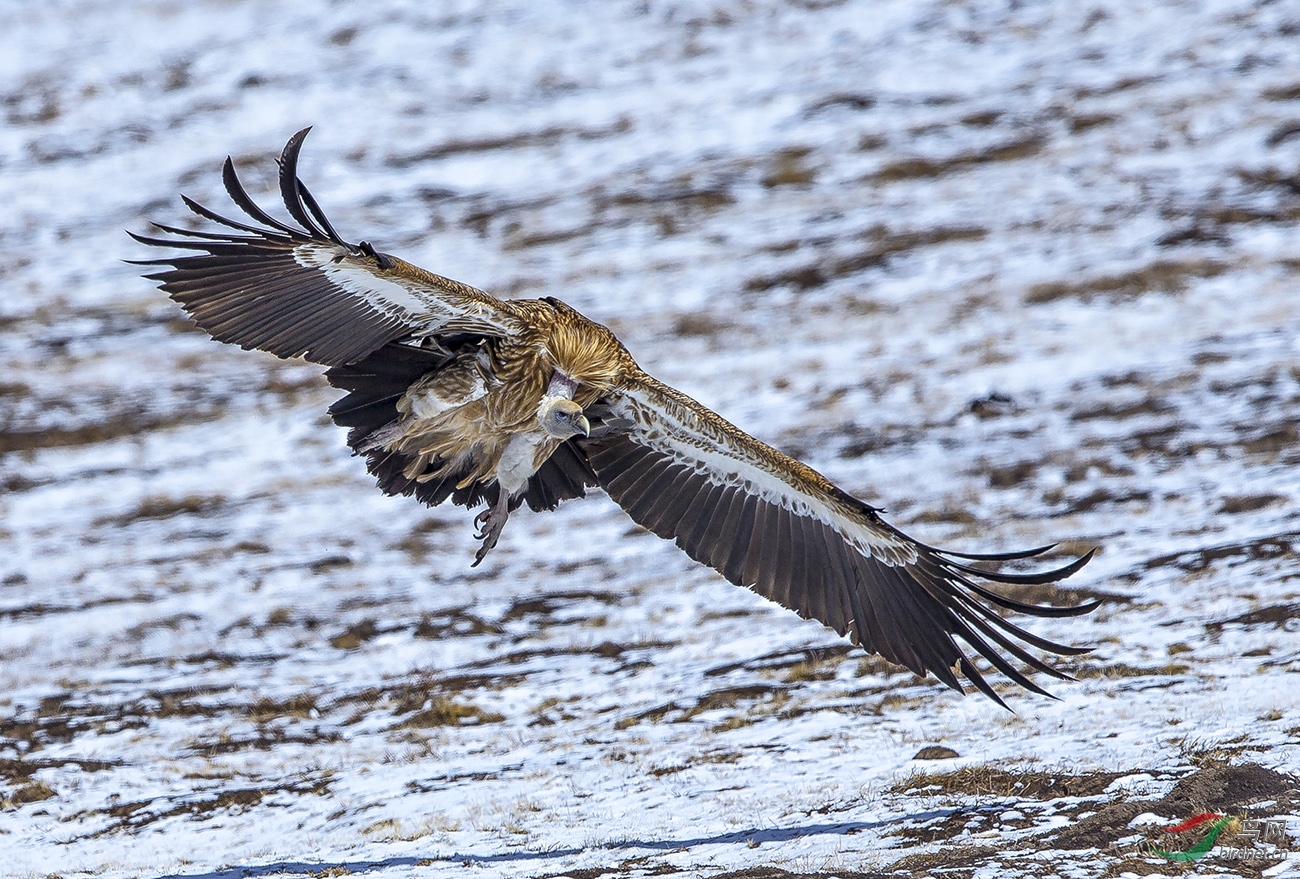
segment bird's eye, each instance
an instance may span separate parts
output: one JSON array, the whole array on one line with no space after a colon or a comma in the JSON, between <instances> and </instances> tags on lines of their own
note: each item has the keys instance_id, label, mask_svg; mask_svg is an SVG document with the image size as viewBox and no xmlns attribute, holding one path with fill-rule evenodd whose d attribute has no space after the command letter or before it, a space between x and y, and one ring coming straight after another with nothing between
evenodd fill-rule
<instances>
[{"instance_id":1,"label":"bird's eye","mask_svg":"<svg viewBox=\"0 0 1300 879\"><path fill-rule=\"evenodd\" d=\"M568 422L571 418L571 413L562 411L555 413L555 419L561 422Z\"/></svg>"}]
</instances>

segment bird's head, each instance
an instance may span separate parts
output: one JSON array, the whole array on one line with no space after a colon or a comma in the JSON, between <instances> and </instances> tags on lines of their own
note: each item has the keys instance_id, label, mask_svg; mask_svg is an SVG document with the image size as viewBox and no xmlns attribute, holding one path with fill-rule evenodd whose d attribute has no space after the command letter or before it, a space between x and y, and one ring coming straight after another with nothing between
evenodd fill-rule
<instances>
[{"instance_id":1,"label":"bird's head","mask_svg":"<svg viewBox=\"0 0 1300 879\"><path fill-rule=\"evenodd\" d=\"M540 426L550 436L560 440L565 440L577 435L588 436L590 432L590 425L580 406L571 399L547 396L543 398L539 406L537 415Z\"/></svg>"}]
</instances>

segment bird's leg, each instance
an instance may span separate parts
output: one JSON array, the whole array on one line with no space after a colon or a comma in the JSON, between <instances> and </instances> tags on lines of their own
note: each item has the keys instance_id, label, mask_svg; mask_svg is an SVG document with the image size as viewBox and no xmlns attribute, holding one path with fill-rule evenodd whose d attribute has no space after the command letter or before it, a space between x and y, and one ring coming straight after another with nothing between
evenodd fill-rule
<instances>
[{"instance_id":1,"label":"bird's leg","mask_svg":"<svg viewBox=\"0 0 1300 879\"><path fill-rule=\"evenodd\" d=\"M478 514L475 519L475 525L480 529L475 538L484 541L477 553L472 567L478 566L489 551L494 548L505 525L509 515L509 492L499 486L497 501L485 510Z\"/></svg>"}]
</instances>

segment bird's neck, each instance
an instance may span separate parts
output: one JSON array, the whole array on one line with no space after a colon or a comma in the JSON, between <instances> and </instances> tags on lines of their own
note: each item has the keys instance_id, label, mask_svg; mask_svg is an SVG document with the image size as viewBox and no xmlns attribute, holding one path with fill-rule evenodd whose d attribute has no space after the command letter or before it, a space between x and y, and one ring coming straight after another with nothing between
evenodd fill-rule
<instances>
[{"instance_id":1,"label":"bird's neck","mask_svg":"<svg viewBox=\"0 0 1300 879\"><path fill-rule=\"evenodd\" d=\"M577 388L578 382L557 369L553 371L551 379L544 396L549 397L558 397L572 399Z\"/></svg>"}]
</instances>

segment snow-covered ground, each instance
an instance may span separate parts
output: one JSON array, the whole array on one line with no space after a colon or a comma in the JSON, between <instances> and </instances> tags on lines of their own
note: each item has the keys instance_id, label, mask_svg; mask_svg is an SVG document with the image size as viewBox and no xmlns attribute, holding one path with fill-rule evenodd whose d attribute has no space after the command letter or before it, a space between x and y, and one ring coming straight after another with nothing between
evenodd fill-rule
<instances>
[{"instance_id":1,"label":"snow-covered ground","mask_svg":"<svg viewBox=\"0 0 1300 879\"><path fill-rule=\"evenodd\" d=\"M0 775L0 876L420 876L461 869L482 876L809 873L1092 877L1190 869L1140 855L1144 841L1187 849L1196 839L1155 830L1204 809L1287 822L1289 838L1213 851L1192 870L1255 876L1298 872L1300 743L1300 8L1293 2L1030 3L798 0L689 2L5 2L0 15ZM186 218L178 191L224 210L219 162L233 154L251 189L272 202L273 155L303 125L314 125L300 171L342 233L503 296L555 295L616 330L647 370L821 470L923 541L978 551L1062 542L1059 558L1097 544L1103 551L1066 589L1113 599L1088 618L1034 624L1048 638L1098 645L1046 699L1003 688L1014 713L899 672L704 569L631 523L603 494L510 522L500 547L473 571L472 513L382 497L324 413L334 396L315 368L214 344L124 259L146 257L122 232ZM914 760L931 744L960 756Z\"/></svg>"}]
</instances>

